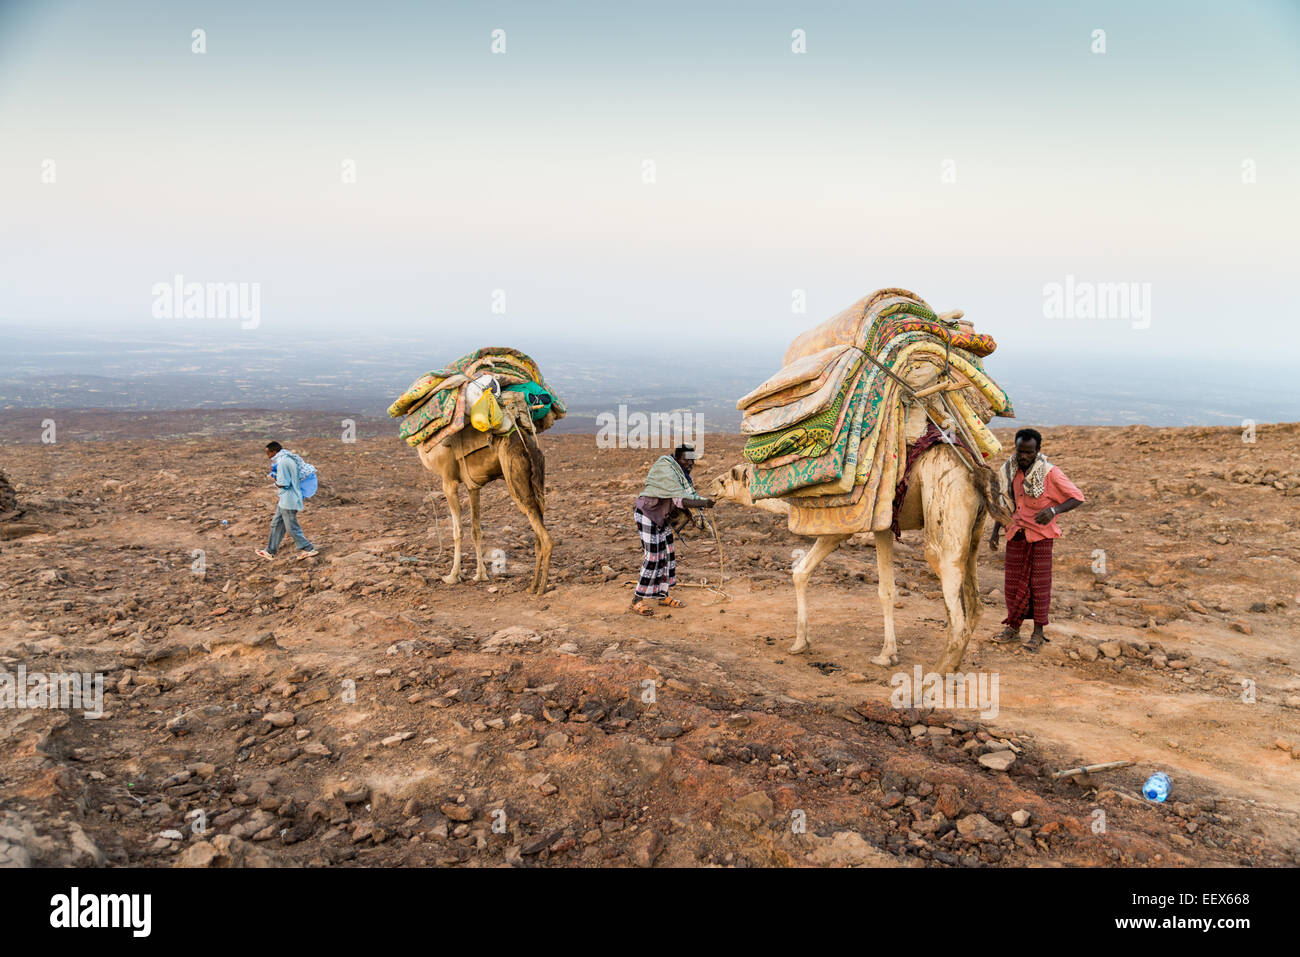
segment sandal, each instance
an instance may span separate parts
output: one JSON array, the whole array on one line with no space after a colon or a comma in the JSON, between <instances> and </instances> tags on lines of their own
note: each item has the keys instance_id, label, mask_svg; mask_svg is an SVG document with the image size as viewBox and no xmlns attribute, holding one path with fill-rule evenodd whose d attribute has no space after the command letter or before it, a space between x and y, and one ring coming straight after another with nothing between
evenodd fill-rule
<instances>
[{"instance_id":1,"label":"sandal","mask_svg":"<svg viewBox=\"0 0 1300 957\"><path fill-rule=\"evenodd\" d=\"M1045 635L1039 632L1033 632L1025 642L1023 646L1026 651L1037 652L1048 640Z\"/></svg>"},{"instance_id":2,"label":"sandal","mask_svg":"<svg viewBox=\"0 0 1300 957\"><path fill-rule=\"evenodd\" d=\"M1021 637L1018 631L1007 627L990 639L990 642L996 644L1013 644L1021 641Z\"/></svg>"},{"instance_id":3,"label":"sandal","mask_svg":"<svg viewBox=\"0 0 1300 957\"><path fill-rule=\"evenodd\" d=\"M637 600L630 605L628 611L634 613L644 616L649 617L654 615L653 609L645 605L643 601Z\"/></svg>"},{"instance_id":4,"label":"sandal","mask_svg":"<svg viewBox=\"0 0 1300 957\"><path fill-rule=\"evenodd\" d=\"M686 604L676 599L665 595L658 603L662 606L677 608L684 608Z\"/></svg>"}]
</instances>

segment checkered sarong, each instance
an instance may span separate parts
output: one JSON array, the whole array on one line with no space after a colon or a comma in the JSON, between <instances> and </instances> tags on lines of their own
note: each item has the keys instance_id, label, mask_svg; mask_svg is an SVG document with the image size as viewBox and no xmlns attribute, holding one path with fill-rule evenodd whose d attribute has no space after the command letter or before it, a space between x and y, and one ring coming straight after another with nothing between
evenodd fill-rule
<instances>
[{"instance_id":1,"label":"checkered sarong","mask_svg":"<svg viewBox=\"0 0 1300 957\"><path fill-rule=\"evenodd\" d=\"M656 525L638 508L633 511L644 552L644 558L635 592L637 598L665 597L670 587L676 584L674 537L670 524Z\"/></svg>"},{"instance_id":2,"label":"checkered sarong","mask_svg":"<svg viewBox=\"0 0 1300 957\"><path fill-rule=\"evenodd\" d=\"M1052 557L1053 539L1047 538L1028 543L1022 531L1018 531L1006 541L1004 592L1008 613L1003 622L1017 629L1026 618L1032 618L1038 627L1048 624L1052 582Z\"/></svg>"}]
</instances>

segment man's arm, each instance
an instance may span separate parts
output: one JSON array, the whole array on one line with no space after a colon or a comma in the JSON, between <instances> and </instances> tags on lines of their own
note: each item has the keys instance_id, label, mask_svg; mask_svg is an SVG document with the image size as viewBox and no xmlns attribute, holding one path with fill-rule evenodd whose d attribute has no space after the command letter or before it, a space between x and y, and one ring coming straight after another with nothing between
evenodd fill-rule
<instances>
[{"instance_id":1,"label":"man's arm","mask_svg":"<svg viewBox=\"0 0 1300 957\"><path fill-rule=\"evenodd\" d=\"M1056 516L1069 511L1083 504L1082 500L1075 498L1071 498L1059 504L1040 510L1035 516L1035 522L1040 525L1045 525L1052 521Z\"/></svg>"},{"instance_id":2,"label":"man's arm","mask_svg":"<svg viewBox=\"0 0 1300 957\"><path fill-rule=\"evenodd\" d=\"M1053 467L1047 474L1045 484L1049 497L1058 500L1058 504L1040 510L1035 516L1035 522L1040 525L1048 524L1058 515L1078 507L1084 500L1083 494L1058 467Z\"/></svg>"}]
</instances>

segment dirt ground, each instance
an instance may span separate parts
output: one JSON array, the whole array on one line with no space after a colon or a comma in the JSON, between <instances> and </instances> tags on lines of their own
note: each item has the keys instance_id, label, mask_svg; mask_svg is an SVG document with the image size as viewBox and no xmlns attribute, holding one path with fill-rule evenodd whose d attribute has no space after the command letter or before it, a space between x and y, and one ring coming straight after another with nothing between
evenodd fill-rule
<instances>
[{"instance_id":1,"label":"dirt ground","mask_svg":"<svg viewBox=\"0 0 1300 957\"><path fill-rule=\"evenodd\" d=\"M1087 505L1061 519L1049 644L1038 654L988 645L1001 617L1001 554L981 551L982 619L964 666L999 678L998 714L892 707L890 677L936 660L944 635L944 608L913 531L897 547L899 667L872 666L881 635L871 542L850 542L818 569L810 589L812 652L790 656L795 611L789 573L795 550L809 547L773 515L725 504L716 510L725 576L711 537L678 540L680 580L719 586L678 588L688 607L643 620L625 612L641 556L630 512L655 450L599 450L592 435L545 435L548 523L556 539L550 592L540 600L523 594L532 570L532 534L499 483L484 489L483 545L493 578L476 584L470 543L459 585L441 581L451 565L447 507L414 453L391 434L343 443L326 418L265 415L251 428L236 413L60 414L56 445L4 412L0 461L25 511L0 523L0 672L104 674L104 711L0 709L0 865L547 865L762 866L1295 865L1300 851L1300 671L1296 655L1300 589L1300 425L1260 426L1252 444L1236 429L1064 428L1045 430L1044 450L1086 492ZM276 436L321 468L321 491L302 516L320 557L298 562L288 541L274 564L257 559L275 503L261 446ZM697 485L739 460L739 436L709 437ZM1053 779L1057 769L1124 759L1135 765L1083 779ZM1173 779L1168 803L1142 801L1140 784L1156 769Z\"/></svg>"}]
</instances>

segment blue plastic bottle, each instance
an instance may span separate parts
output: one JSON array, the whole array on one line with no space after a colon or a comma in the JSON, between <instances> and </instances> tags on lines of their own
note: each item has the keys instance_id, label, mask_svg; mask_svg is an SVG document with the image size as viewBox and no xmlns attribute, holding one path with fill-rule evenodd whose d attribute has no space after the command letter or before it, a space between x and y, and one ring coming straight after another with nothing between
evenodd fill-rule
<instances>
[{"instance_id":1,"label":"blue plastic bottle","mask_svg":"<svg viewBox=\"0 0 1300 957\"><path fill-rule=\"evenodd\" d=\"M1165 801L1169 795L1171 784L1169 777L1164 772L1156 772L1150 776L1143 787L1143 795L1147 800L1159 803Z\"/></svg>"}]
</instances>

